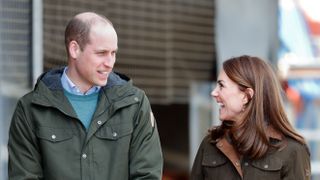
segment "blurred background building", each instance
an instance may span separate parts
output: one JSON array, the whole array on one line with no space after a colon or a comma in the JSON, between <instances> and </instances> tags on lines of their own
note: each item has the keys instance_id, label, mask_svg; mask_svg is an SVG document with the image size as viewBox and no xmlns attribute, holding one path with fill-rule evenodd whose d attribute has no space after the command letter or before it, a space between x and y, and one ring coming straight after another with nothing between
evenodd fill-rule
<instances>
[{"instance_id":1,"label":"blurred background building","mask_svg":"<svg viewBox=\"0 0 320 180\"><path fill-rule=\"evenodd\" d=\"M209 95L219 68L224 60L233 56L248 54L262 57L281 69L288 96L287 107L292 122L308 139L313 157L313 165L314 179L320 179L319 156L320 152L319 145L320 138L319 93L313 88L319 88L319 56L320 48L319 18L309 15L306 4L309 3L315 7L316 0L197 0L69 0L0 0L0 179L7 179L7 151L6 146L10 121L17 99L31 89L37 78L43 71L66 65L66 55L64 43L64 28L71 17L80 12L92 11L105 15L112 21L119 35L119 50L115 70L126 74L132 78L135 85L145 90L150 100L157 121L165 159L164 176L166 180L179 180L188 179L189 170L200 141L210 126L218 123L216 109ZM305 95L305 87L312 90ZM301 87L301 82L308 83Z\"/></svg>"}]
</instances>

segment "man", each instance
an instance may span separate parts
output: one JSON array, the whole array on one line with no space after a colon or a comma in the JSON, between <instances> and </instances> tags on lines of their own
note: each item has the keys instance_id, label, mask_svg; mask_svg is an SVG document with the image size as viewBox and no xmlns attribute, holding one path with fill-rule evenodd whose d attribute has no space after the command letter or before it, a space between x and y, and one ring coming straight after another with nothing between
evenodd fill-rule
<instances>
[{"instance_id":1,"label":"man","mask_svg":"<svg viewBox=\"0 0 320 180\"><path fill-rule=\"evenodd\" d=\"M76 180L90 180L161 179L163 162L157 127L147 98L144 92L133 86L130 80L125 76L112 72L116 57L117 47L117 35L112 23L106 18L93 12L85 12L77 15L68 23L65 33L65 43L68 55L68 66L61 69L52 70L40 76L34 90L20 99L18 103L11 123L8 147L9 153L9 179L17 179Z\"/></svg>"}]
</instances>

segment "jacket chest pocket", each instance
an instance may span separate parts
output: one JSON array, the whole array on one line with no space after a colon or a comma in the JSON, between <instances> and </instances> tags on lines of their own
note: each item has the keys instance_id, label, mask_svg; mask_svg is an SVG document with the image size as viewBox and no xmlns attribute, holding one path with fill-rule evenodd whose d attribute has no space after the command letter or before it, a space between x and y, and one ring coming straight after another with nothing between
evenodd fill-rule
<instances>
[{"instance_id":1,"label":"jacket chest pocket","mask_svg":"<svg viewBox=\"0 0 320 180\"><path fill-rule=\"evenodd\" d=\"M73 134L71 130L61 129L52 128L48 127L39 127L36 134L39 139L53 143L57 143L61 142L66 141L72 138Z\"/></svg>"},{"instance_id":2,"label":"jacket chest pocket","mask_svg":"<svg viewBox=\"0 0 320 180\"><path fill-rule=\"evenodd\" d=\"M38 127L36 131L36 136L38 137L40 149L44 159L46 159L47 166L50 166L60 162L64 162L73 157L75 153L75 149L74 138L72 129L63 129L47 127Z\"/></svg>"},{"instance_id":3,"label":"jacket chest pocket","mask_svg":"<svg viewBox=\"0 0 320 180\"><path fill-rule=\"evenodd\" d=\"M247 177L253 178L254 176L254 179L266 179L279 180L281 179L281 175L282 163L280 159L275 158L271 157L273 158L268 158L256 161L254 161L251 163L252 167L247 171Z\"/></svg>"},{"instance_id":4,"label":"jacket chest pocket","mask_svg":"<svg viewBox=\"0 0 320 180\"><path fill-rule=\"evenodd\" d=\"M132 124L128 123L123 123L125 124L111 125L107 126L107 125L103 127L97 132L95 134L96 137L102 140L107 140L116 141L126 136L130 135L133 131Z\"/></svg>"},{"instance_id":5,"label":"jacket chest pocket","mask_svg":"<svg viewBox=\"0 0 320 180\"><path fill-rule=\"evenodd\" d=\"M131 135L133 131L133 125L130 123L121 123L123 124L111 125L107 124L97 131L94 136L95 136L94 140L92 141L93 145L95 148L93 149L94 155L94 160L97 162L114 162L114 166L115 165L121 162L125 162L128 163L128 157L130 146L131 139Z\"/></svg>"},{"instance_id":6,"label":"jacket chest pocket","mask_svg":"<svg viewBox=\"0 0 320 180\"><path fill-rule=\"evenodd\" d=\"M204 155L202 161L202 166L204 171L204 175L206 180L214 179L225 180L230 179L230 175L232 175L232 173L229 173L230 169L228 168L227 159L223 157L216 154L214 155Z\"/></svg>"}]
</instances>

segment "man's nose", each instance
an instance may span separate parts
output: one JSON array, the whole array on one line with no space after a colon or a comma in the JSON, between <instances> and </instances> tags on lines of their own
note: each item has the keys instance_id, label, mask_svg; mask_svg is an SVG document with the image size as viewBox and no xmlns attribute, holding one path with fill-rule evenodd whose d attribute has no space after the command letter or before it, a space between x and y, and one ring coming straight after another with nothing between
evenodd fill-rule
<instances>
[{"instance_id":1,"label":"man's nose","mask_svg":"<svg viewBox=\"0 0 320 180\"><path fill-rule=\"evenodd\" d=\"M113 68L115 62L115 58L110 54L106 56L104 60L104 65L108 67Z\"/></svg>"}]
</instances>

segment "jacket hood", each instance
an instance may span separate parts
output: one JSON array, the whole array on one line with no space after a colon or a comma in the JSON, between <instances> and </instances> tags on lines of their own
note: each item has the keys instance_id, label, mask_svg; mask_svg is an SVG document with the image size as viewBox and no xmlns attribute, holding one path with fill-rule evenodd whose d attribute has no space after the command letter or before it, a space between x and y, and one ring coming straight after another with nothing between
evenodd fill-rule
<instances>
[{"instance_id":1,"label":"jacket hood","mask_svg":"<svg viewBox=\"0 0 320 180\"><path fill-rule=\"evenodd\" d=\"M70 109L68 101L64 94L64 93L61 81L61 77L63 73L64 68L60 68L58 69L54 69L42 74L38 79L36 84L34 90L32 101L34 103L45 106L52 106L56 107L62 111L66 109ZM137 89L132 85L132 81L126 76L118 73L113 72L109 74L107 85L101 88L102 94L110 101L116 101L126 96L130 95L132 90Z\"/></svg>"},{"instance_id":2,"label":"jacket hood","mask_svg":"<svg viewBox=\"0 0 320 180\"><path fill-rule=\"evenodd\" d=\"M63 68L55 69L49 71L42 74L38 79L36 84L35 88L36 90L41 80L49 90L63 90L62 84L60 80L64 70L64 66ZM107 85L101 88L108 88L112 87L116 85L123 85L131 81L130 78L122 74L111 72L108 78Z\"/></svg>"}]
</instances>

